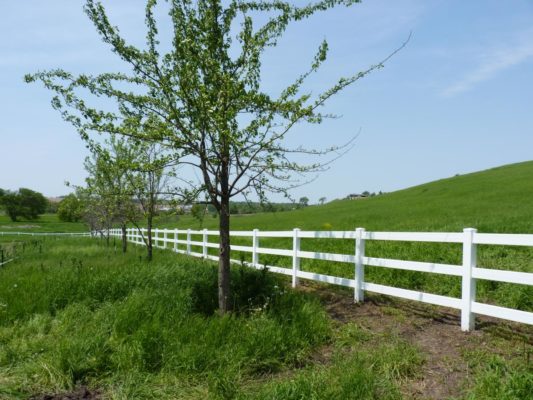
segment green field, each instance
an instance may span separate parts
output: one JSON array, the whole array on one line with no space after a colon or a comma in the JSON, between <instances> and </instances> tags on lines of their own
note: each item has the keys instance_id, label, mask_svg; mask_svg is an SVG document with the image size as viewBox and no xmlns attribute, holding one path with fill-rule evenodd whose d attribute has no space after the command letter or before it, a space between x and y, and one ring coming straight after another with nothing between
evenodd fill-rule
<instances>
[{"instance_id":1,"label":"green field","mask_svg":"<svg viewBox=\"0 0 533 400\"><path fill-rule=\"evenodd\" d=\"M131 247L125 256L99 239L75 238L0 238L3 247L16 247L17 260L0 269L0 399L55 399L53 393L89 393L88 397L67 397L75 398L136 399L399 399L422 398L416 388L433 379L441 392L450 390L450 385L433 374L460 371L451 392L458 399L526 399L533 389L533 374L528 356L533 350L526 331L518 335L508 329L506 338L483 330L474 335L461 334L456 323L445 325L435 308L418 309L417 317L401 303L381 302L378 297L364 307L354 307L347 292L335 293L321 287L292 291L285 279L266 272L236 267L232 270L233 314L221 317L216 314L216 264L157 250L154 263L144 262L142 247ZM436 359L422 343L430 336L442 350L443 357ZM440 336L452 338L458 351L448 354L447 345L440 346ZM349 314L342 318L330 309L338 302L337 309ZM413 337L412 329L423 335L420 344ZM376 314L372 324L368 312Z\"/></svg>"},{"instance_id":2,"label":"green field","mask_svg":"<svg viewBox=\"0 0 533 400\"><path fill-rule=\"evenodd\" d=\"M41 215L38 219L29 221L24 220L14 222L10 220L8 216L0 214L0 232L83 232L88 230L87 226L82 223L75 223L63 222L59 220L56 214L49 214Z\"/></svg>"},{"instance_id":3,"label":"green field","mask_svg":"<svg viewBox=\"0 0 533 400\"><path fill-rule=\"evenodd\" d=\"M477 228L480 232L523 233L533 233L533 161L499 167L480 172L448 178L380 196L357 200L341 200L332 202L322 206L312 206L290 212L270 213L234 216L232 220L233 229L248 229L281 230L297 228L308 230L350 230L360 227L374 231L461 231L467 227ZM179 223L180 227L199 227L198 223L190 218L182 217ZM217 223L215 219L207 217L203 226L214 229ZM165 225L175 227L175 222L170 222Z\"/></svg>"},{"instance_id":4,"label":"green field","mask_svg":"<svg viewBox=\"0 0 533 400\"><path fill-rule=\"evenodd\" d=\"M529 328L481 322L475 335L461 334L456 316L430 307L373 296L362 306L353 306L350 291L326 285L305 285L299 290L291 290L285 277L234 266L232 276L234 313L224 317L216 315L216 264L157 250L154 263L146 263L142 247L131 245L126 255L99 239L18 236L0 236L0 245L7 256L14 255L18 258L0 269L0 399L48 398L46 394L85 391L108 399L408 399L412 398L497 399L528 399L533 391L533 373L531 361L533 333ZM396 231L458 231L469 225L483 232L532 232L533 161L435 182L373 198L332 203L288 212L233 217L233 229L289 230L295 227L308 230L346 230L361 226L369 230ZM454 277L367 267L365 278L369 281L457 296L460 291L460 280ZM454 245L368 242L366 254L390 258L460 263L460 246ZM484 245L479 251L479 263L483 267L533 271L533 253L528 249ZM479 281L478 296L480 300L533 311L533 292L530 287ZM84 231L83 224L60 223L54 215L45 215L36 221L12 223L0 216L0 231ZM302 249L342 253L353 253L353 240L312 240L302 240ZM304 260L301 268L351 278L353 265ZM187 217L160 217L158 227L198 228L198 222ZM290 239L261 239L261 246L290 247ZM260 256L260 263L290 265L290 258ZM203 226L215 229L217 219L207 218Z\"/></svg>"},{"instance_id":5,"label":"green field","mask_svg":"<svg viewBox=\"0 0 533 400\"><path fill-rule=\"evenodd\" d=\"M335 201L323 206L314 206L289 212L236 216L232 220L232 230L250 230L256 228L264 230L290 230L297 227L303 230L351 230L361 226L372 231L422 231L460 232L466 227L475 227L481 232L502 233L533 233L533 162L525 162L437 181L373 198ZM371 241L366 243L366 255L374 257L443 263L461 265L461 246L457 244L443 244ZM460 297L460 278L440 275L387 269L367 266L365 279L370 282L386 284L397 287L426 291L432 293ZM506 246L478 246L478 265L486 268L505 269L517 271L533 272L533 248L526 248ZM478 281L477 300L519 309L533 311L533 287L487 281ZM354 254L354 240L302 239L302 250L347 254ZM354 274L353 265L326 261L302 260L301 269L337 276L352 278ZM180 222L170 221L158 224L159 227L199 228L198 222L188 217L181 217ZM260 262L268 265L291 266L291 257L260 255ZM264 247L291 248L293 239L261 239L260 245ZM203 227L216 229L217 219L206 218ZM251 245L251 239L234 238L233 244ZM250 261L250 254L236 254L232 257ZM200 234L192 240L202 240ZM216 254L216 249L210 249L211 254Z\"/></svg>"}]
</instances>

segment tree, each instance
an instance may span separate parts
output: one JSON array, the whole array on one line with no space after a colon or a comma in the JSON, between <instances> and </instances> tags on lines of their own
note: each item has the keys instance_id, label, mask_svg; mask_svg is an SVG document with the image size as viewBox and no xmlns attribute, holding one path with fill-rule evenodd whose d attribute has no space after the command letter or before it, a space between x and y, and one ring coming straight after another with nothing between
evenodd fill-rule
<instances>
[{"instance_id":1,"label":"tree","mask_svg":"<svg viewBox=\"0 0 533 400\"><path fill-rule=\"evenodd\" d=\"M127 175L135 198L140 206L147 223L147 232L146 236L136 220L132 220L147 248L147 258L150 262L153 257L153 247L152 236L153 220L157 210L157 205L161 202L162 198L168 195L169 178L175 177L174 167L175 161L171 158L161 154L165 153L159 144L151 142L134 142L132 154L136 155L130 162L130 169Z\"/></svg>"},{"instance_id":2,"label":"tree","mask_svg":"<svg viewBox=\"0 0 533 400\"><path fill-rule=\"evenodd\" d=\"M0 211L1 211L4 205L3 200L4 202L4 197L6 193L6 189L5 191L4 189L0 188Z\"/></svg>"},{"instance_id":3,"label":"tree","mask_svg":"<svg viewBox=\"0 0 533 400\"><path fill-rule=\"evenodd\" d=\"M147 249L147 258L150 262L153 257L152 231L153 221L163 188L171 171L164 172L168 167L167 158L161 155L160 146L152 143L135 142L130 139L113 136L102 145L92 147L93 157L86 160L85 167L89 174L86 180L88 192L92 195L92 208L91 217L100 216L100 223L107 233L114 223L120 226L122 234L122 249L125 253L127 249L127 224L131 223L136 226ZM142 216L147 222L147 236L139 226L139 221L143 220Z\"/></svg>"},{"instance_id":4,"label":"tree","mask_svg":"<svg viewBox=\"0 0 533 400\"><path fill-rule=\"evenodd\" d=\"M40 193L26 188L21 188L16 192L6 191L1 199L6 212L12 221L16 221L20 217L30 220L37 219L39 215L45 213L48 203L47 199Z\"/></svg>"},{"instance_id":5,"label":"tree","mask_svg":"<svg viewBox=\"0 0 533 400\"><path fill-rule=\"evenodd\" d=\"M326 202L327 198L326 200L326 197L323 197L319 198L319 204L322 205Z\"/></svg>"},{"instance_id":6,"label":"tree","mask_svg":"<svg viewBox=\"0 0 533 400\"><path fill-rule=\"evenodd\" d=\"M67 222L77 222L81 220L83 216L84 206L82 202L79 197L72 193L67 196L59 203L57 211L58 218L62 221Z\"/></svg>"},{"instance_id":7,"label":"tree","mask_svg":"<svg viewBox=\"0 0 533 400\"><path fill-rule=\"evenodd\" d=\"M107 73L96 76L83 75L75 76L60 69L26 76L28 82L39 80L56 94L52 101L53 107L61 111L64 118L75 126L84 140L91 144L94 134L109 133L128 136L149 143L158 143L174 153L181 163L198 169L202 183L186 190L205 193L219 214L219 307L222 313L230 309L229 289L230 251L230 198L255 192L262 201L268 191L287 194L290 189L304 183L294 176L319 172L352 146L352 142L325 149L288 148L284 140L295 125L301 122L319 124L332 115L319 112L328 99L371 72L382 67L391 55L381 62L351 76L339 79L327 89L314 97L301 91L306 79L317 71L326 58L328 49L326 40L320 44L310 67L276 97L261 88L262 57L266 49L274 46L290 24L338 5L350 6L359 0L321 0L306 6L299 7L283 1L229 0L224 6L221 0L168 1L173 30L172 45L160 46L155 10L158 0L148 0L146 7L146 48L140 49L127 43L110 21L102 4L94 0L87 0L85 10L104 42L131 67L131 73ZM112 100L117 106L110 110L91 107L85 99L87 93ZM293 157L299 154L318 156L330 155L329 159L303 164Z\"/></svg>"},{"instance_id":8,"label":"tree","mask_svg":"<svg viewBox=\"0 0 533 400\"><path fill-rule=\"evenodd\" d=\"M309 202L309 198L305 196L300 198L298 203L298 207L301 208L307 207Z\"/></svg>"},{"instance_id":9,"label":"tree","mask_svg":"<svg viewBox=\"0 0 533 400\"><path fill-rule=\"evenodd\" d=\"M203 225L207 210L205 205L196 203L192 205L191 209L191 213L192 217L198 221L201 228Z\"/></svg>"}]
</instances>

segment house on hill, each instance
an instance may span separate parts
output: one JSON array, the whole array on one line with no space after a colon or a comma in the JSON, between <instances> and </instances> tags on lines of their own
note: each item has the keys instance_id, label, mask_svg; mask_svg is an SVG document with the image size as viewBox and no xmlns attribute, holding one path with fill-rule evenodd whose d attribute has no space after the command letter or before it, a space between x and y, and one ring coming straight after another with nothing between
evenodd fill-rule
<instances>
[{"instance_id":1,"label":"house on hill","mask_svg":"<svg viewBox=\"0 0 533 400\"><path fill-rule=\"evenodd\" d=\"M349 200L354 200L358 199L367 198L368 196L368 195L364 193L362 194L350 194L345 198Z\"/></svg>"}]
</instances>

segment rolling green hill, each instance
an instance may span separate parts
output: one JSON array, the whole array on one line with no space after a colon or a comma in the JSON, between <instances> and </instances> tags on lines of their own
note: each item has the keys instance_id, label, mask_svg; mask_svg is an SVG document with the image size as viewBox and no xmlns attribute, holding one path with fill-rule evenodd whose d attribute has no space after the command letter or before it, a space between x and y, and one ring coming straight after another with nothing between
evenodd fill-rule
<instances>
[{"instance_id":1,"label":"rolling green hill","mask_svg":"<svg viewBox=\"0 0 533 400\"><path fill-rule=\"evenodd\" d=\"M365 199L335 201L323 206L314 206L288 212L259 214L232 217L232 230L289 230L297 227L303 230L350 230L359 227L374 231L461 231L466 227L475 227L481 232L519 233L533 233L533 160L440 180L384 195ZM461 264L461 245L455 244L368 241L366 245L366 256L405 260L436 262L457 265ZM456 277L371 267L366 267L366 280L371 282L459 297L460 293L460 279ZM505 246L478 246L478 265L488 268L533 272L533 248ZM478 281L478 299L506 306L533 311L533 287L484 281ZM302 250L346 254L354 254L354 240L314 239L303 239ZM343 277L354 277L353 264L302 259L301 269ZM262 238L260 242L261 247L292 248L292 239ZM291 266L291 257L260 255L260 262L268 265ZM183 217L178 223L158 224L159 227L199 228L198 222L188 217ZM232 238L232 244L251 245L251 238ZM207 217L203 227L216 229L217 219ZM234 252L232 257L249 261L251 255ZM192 240L202 240L197 234ZM211 254L216 254L216 249L210 249Z\"/></svg>"},{"instance_id":2,"label":"rolling green hill","mask_svg":"<svg viewBox=\"0 0 533 400\"><path fill-rule=\"evenodd\" d=\"M474 227L483 232L533 233L533 161L503 166L483 171L440 180L375 197L356 200L338 200L322 206L313 206L289 212L267 213L232 217L232 229L250 229L255 228L269 230L299 228L309 230L350 230L360 226L369 230L392 231L459 231L466 227ZM188 217L183 217L178 224L181 227L197 228L199 223ZM215 219L207 217L203 226L214 229L217 223Z\"/></svg>"},{"instance_id":3,"label":"rolling green hill","mask_svg":"<svg viewBox=\"0 0 533 400\"><path fill-rule=\"evenodd\" d=\"M287 280L272 274L236 266L232 270L233 315L216 315L217 264L157 249L154 262L145 263L143 248L131 245L126 255L101 241L81 238L0 237L0 246L8 250L17 246L17 259L0 270L0 399L53 398L48 393L89 390L106 398L172 399L176 398L247 399L338 398L389 399L414 398L405 388L420 389L420 376L429 376L441 385L458 385L457 399L527 399L533 388L530 357L531 337L525 329L514 332L503 324L482 323L475 335L462 335L448 314L432 308L413 308L405 302L382 300L381 305L368 301L360 307L351 307L351 292L347 289L325 292L319 298L311 287L289 291ZM533 232L533 162L526 162L429 183L378 197L360 200L344 200L294 211L233 217L233 229L287 230L296 227L308 230L346 230L361 226L369 230L394 231L458 231L469 225L486 232ZM459 297L461 284L460 278L366 266L365 281ZM368 241L366 251L368 256L461 264L461 245L457 244L386 242ZM477 300L533 312L533 287L478 280ZM533 272L533 249L507 246L479 246L479 266ZM354 254L354 240L303 239L302 250ZM48 214L35 222L13 224L0 218L3 229L82 230L82 224L62 224ZM354 264L302 259L303 270L353 278ZM198 223L187 216L158 222L157 227L198 228ZM291 238L260 238L261 247L291 247ZM260 254L260 263L289 266L292 258ZM464 381L441 380L443 370L465 371ZM204 227L216 228L217 219L207 218ZM233 238L233 243L251 244L249 238ZM368 316L374 318L374 325L366 325Z\"/></svg>"}]
</instances>

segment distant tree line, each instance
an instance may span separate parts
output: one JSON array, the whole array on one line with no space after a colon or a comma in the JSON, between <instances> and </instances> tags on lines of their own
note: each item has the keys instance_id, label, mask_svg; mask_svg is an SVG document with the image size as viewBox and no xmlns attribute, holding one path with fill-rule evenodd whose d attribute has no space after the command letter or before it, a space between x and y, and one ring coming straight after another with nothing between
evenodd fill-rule
<instances>
[{"instance_id":1,"label":"distant tree line","mask_svg":"<svg viewBox=\"0 0 533 400\"><path fill-rule=\"evenodd\" d=\"M295 205L292 203L279 203L267 202L263 203L257 202L230 202L230 212L232 215L241 214L251 214L265 212L277 212L286 211L294 209Z\"/></svg>"},{"instance_id":2,"label":"distant tree line","mask_svg":"<svg viewBox=\"0 0 533 400\"><path fill-rule=\"evenodd\" d=\"M0 189L0 206L13 222L17 221L21 218L28 220L33 220L37 219L39 215L45 213L49 204L47 199L40 193L26 188L20 188L19 190L15 191Z\"/></svg>"}]
</instances>

